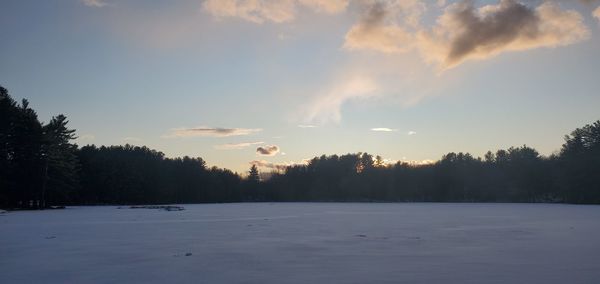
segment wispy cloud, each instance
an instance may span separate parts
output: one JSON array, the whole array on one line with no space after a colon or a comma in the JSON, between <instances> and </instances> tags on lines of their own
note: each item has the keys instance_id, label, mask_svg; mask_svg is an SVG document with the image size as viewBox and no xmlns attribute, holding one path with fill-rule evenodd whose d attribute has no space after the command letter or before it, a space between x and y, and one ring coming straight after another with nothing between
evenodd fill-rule
<instances>
[{"instance_id":1,"label":"wispy cloud","mask_svg":"<svg viewBox=\"0 0 600 284\"><path fill-rule=\"evenodd\" d=\"M579 0L579 2L580 2L587 5L591 5L595 3L600 2L600 0Z\"/></svg>"},{"instance_id":2,"label":"wispy cloud","mask_svg":"<svg viewBox=\"0 0 600 284\"><path fill-rule=\"evenodd\" d=\"M363 14L360 20L354 25L351 28L346 35L343 47L350 50L368 49L386 53L406 52L413 48L414 37L410 30L419 27L421 15L425 12L426 8L425 4L419 0L406 0L402 1L374 1L368 2L370 5L365 6Z\"/></svg>"},{"instance_id":3,"label":"wispy cloud","mask_svg":"<svg viewBox=\"0 0 600 284\"><path fill-rule=\"evenodd\" d=\"M82 3L87 6L91 7L95 7L99 8L104 7L109 5L110 4L102 0L82 0Z\"/></svg>"},{"instance_id":4,"label":"wispy cloud","mask_svg":"<svg viewBox=\"0 0 600 284\"><path fill-rule=\"evenodd\" d=\"M91 141L95 139L95 136L91 134L82 134L84 135L80 135L77 139L79 141Z\"/></svg>"},{"instance_id":5,"label":"wispy cloud","mask_svg":"<svg viewBox=\"0 0 600 284\"><path fill-rule=\"evenodd\" d=\"M428 165L433 164L437 161L429 159L417 160L410 160L405 157L402 157L402 159L397 161L397 162L404 163L411 165L417 165L415 166L424 165Z\"/></svg>"},{"instance_id":6,"label":"wispy cloud","mask_svg":"<svg viewBox=\"0 0 600 284\"><path fill-rule=\"evenodd\" d=\"M414 131L408 131L407 134L408 135L410 136L415 135L418 133Z\"/></svg>"},{"instance_id":7,"label":"wispy cloud","mask_svg":"<svg viewBox=\"0 0 600 284\"><path fill-rule=\"evenodd\" d=\"M430 28L421 27L418 19L423 15L421 6L414 4L412 9L403 9L410 11L416 20L407 21L402 17L395 17L392 9L388 7L393 2L373 2L359 22L350 29L346 36L344 47L351 50L368 49L388 53L406 52L412 50L418 50L426 62L436 64L442 69L448 69L469 60L490 58L505 52L526 50L544 47L555 47L569 45L587 39L589 35L589 29L584 25L582 16L574 10L564 10L553 2L546 2L534 8L513 0L501 0L498 4L475 7L474 1L458 1L446 7L434 26Z\"/></svg>"},{"instance_id":8,"label":"wispy cloud","mask_svg":"<svg viewBox=\"0 0 600 284\"><path fill-rule=\"evenodd\" d=\"M138 142L142 140L141 138L135 137L127 137L123 138L123 141L128 142Z\"/></svg>"},{"instance_id":9,"label":"wispy cloud","mask_svg":"<svg viewBox=\"0 0 600 284\"><path fill-rule=\"evenodd\" d=\"M341 120L341 108L344 103L350 100L354 100L372 97L375 96L378 88L374 80L368 77L362 76L354 76L339 81L328 90L320 94L310 103L305 111L305 121L310 122L316 121L325 122L331 121L338 122Z\"/></svg>"},{"instance_id":10,"label":"wispy cloud","mask_svg":"<svg viewBox=\"0 0 600 284\"><path fill-rule=\"evenodd\" d=\"M215 149L224 150L237 150L247 148L251 146L257 145L264 144L264 142L246 142L242 143L232 143L217 145L214 146Z\"/></svg>"},{"instance_id":11,"label":"wispy cloud","mask_svg":"<svg viewBox=\"0 0 600 284\"><path fill-rule=\"evenodd\" d=\"M373 128L369 129L372 131L379 132L392 132L397 131L397 129L385 128L381 127L383 128Z\"/></svg>"},{"instance_id":12,"label":"wispy cloud","mask_svg":"<svg viewBox=\"0 0 600 284\"><path fill-rule=\"evenodd\" d=\"M212 15L219 18L230 17L236 17L248 21L256 23L271 22L278 23L291 22L296 18L297 10L297 6L301 6L309 8L316 12L320 12L332 14L341 12L345 10L348 4L348 0L250 0L206 0L203 4L203 9Z\"/></svg>"},{"instance_id":13,"label":"wispy cloud","mask_svg":"<svg viewBox=\"0 0 600 284\"><path fill-rule=\"evenodd\" d=\"M196 128L180 128L172 129L169 134L162 136L164 138L194 137L199 136L214 137L218 137L241 136L248 135L262 131L262 129L235 128L226 128L204 127L198 127Z\"/></svg>"},{"instance_id":14,"label":"wispy cloud","mask_svg":"<svg viewBox=\"0 0 600 284\"><path fill-rule=\"evenodd\" d=\"M426 159L424 160L404 160L401 162L406 163L407 163L411 165L430 165L435 163L435 161L434 160Z\"/></svg>"},{"instance_id":15,"label":"wispy cloud","mask_svg":"<svg viewBox=\"0 0 600 284\"><path fill-rule=\"evenodd\" d=\"M269 1L233 0L208 0L203 3L204 10L216 17L236 17L256 23L261 23L268 21L279 23L292 21L295 17L295 4L293 0L273 0Z\"/></svg>"},{"instance_id":16,"label":"wispy cloud","mask_svg":"<svg viewBox=\"0 0 600 284\"><path fill-rule=\"evenodd\" d=\"M299 165L304 165L308 164L309 161L310 160L306 159L300 162L292 162L274 163L263 160L255 160L248 163L251 165L255 165L258 167L277 170L282 171L289 167Z\"/></svg>"},{"instance_id":17,"label":"wispy cloud","mask_svg":"<svg viewBox=\"0 0 600 284\"><path fill-rule=\"evenodd\" d=\"M314 125L308 125L302 124L297 126L300 128L315 128L318 126Z\"/></svg>"},{"instance_id":18,"label":"wispy cloud","mask_svg":"<svg viewBox=\"0 0 600 284\"><path fill-rule=\"evenodd\" d=\"M334 14L342 12L348 7L349 0L298 0L298 3L311 9L317 12L321 12L325 13Z\"/></svg>"},{"instance_id":19,"label":"wispy cloud","mask_svg":"<svg viewBox=\"0 0 600 284\"><path fill-rule=\"evenodd\" d=\"M267 145L265 146L261 146L256 149L256 151L257 155L264 156L275 156L278 152L279 154L280 148L276 145Z\"/></svg>"}]
</instances>

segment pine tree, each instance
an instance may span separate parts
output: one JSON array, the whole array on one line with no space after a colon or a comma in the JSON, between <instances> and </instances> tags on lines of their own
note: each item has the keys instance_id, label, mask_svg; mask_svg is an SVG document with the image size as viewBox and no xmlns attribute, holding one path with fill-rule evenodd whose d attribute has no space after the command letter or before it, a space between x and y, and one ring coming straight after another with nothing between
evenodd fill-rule
<instances>
[{"instance_id":1,"label":"pine tree","mask_svg":"<svg viewBox=\"0 0 600 284\"><path fill-rule=\"evenodd\" d=\"M257 166L253 164L249 170L249 174L246 180L245 184L246 192L245 196L246 195L245 199L251 201L259 201L261 198L259 191L260 181L260 177L259 172Z\"/></svg>"},{"instance_id":2,"label":"pine tree","mask_svg":"<svg viewBox=\"0 0 600 284\"><path fill-rule=\"evenodd\" d=\"M43 163L43 179L40 197L41 197L42 207L46 207L48 201L54 204L58 203L63 204L68 202L78 184L78 179L79 163L76 155L77 145L69 143L75 138L75 130L69 129L67 127L68 122L66 117L61 114L51 119L49 123L43 126L43 143L41 149L41 155Z\"/></svg>"},{"instance_id":3,"label":"pine tree","mask_svg":"<svg viewBox=\"0 0 600 284\"><path fill-rule=\"evenodd\" d=\"M15 188L14 179L12 176L14 169L14 143L11 143L14 136L13 134L14 122L16 114L18 110L17 103L11 98L6 89L0 86L0 207L10 207L15 201Z\"/></svg>"},{"instance_id":4,"label":"pine tree","mask_svg":"<svg viewBox=\"0 0 600 284\"><path fill-rule=\"evenodd\" d=\"M248 180L249 182L258 183L260 182L260 177L259 172L257 166L253 164L250 169L249 172Z\"/></svg>"}]
</instances>

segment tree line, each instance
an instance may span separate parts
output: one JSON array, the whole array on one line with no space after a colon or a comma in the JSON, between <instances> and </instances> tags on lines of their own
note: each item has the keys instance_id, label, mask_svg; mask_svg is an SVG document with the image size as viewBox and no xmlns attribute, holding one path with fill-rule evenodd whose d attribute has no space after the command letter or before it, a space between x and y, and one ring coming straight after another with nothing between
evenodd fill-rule
<instances>
[{"instance_id":1,"label":"tree line","mask_svg":"<svg viewBox=\"0 0 600 284\"><path fill-rule=\"evenodd\" d=\"M566 137L560 152L546 157L526 145L487 153L482 157L474 157L468 153L448 153L435 163L420 165L399 162L392 165L385 164L381 157L363 153L314 157L305 165L290 166L281 172L272 173L269 179L261 180L257 167L253 165L245 178L229 170L207 166L203 158L166 158L162 152L143 147L129 145L119 146L78 146L72 142L76 138L75 130L68 128L67 117L58 114L47 123L41 123L26 99L19 103L12 99L7 90L0 86L0 207L10 209L27 209L69 205L186 203L270 201L441 202L554 202L600 204L600 120L575 130Z\"/></svg>"}]
</instances>

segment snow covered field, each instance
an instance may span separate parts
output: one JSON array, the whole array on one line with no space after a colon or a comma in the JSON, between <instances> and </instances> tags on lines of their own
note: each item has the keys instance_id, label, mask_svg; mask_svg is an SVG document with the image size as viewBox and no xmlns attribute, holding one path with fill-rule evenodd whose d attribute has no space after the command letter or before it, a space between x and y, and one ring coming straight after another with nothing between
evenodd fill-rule
<instances>
[{"instance_id":1,"label":"snow covered field","mask_svg":"<svg viewBox=\"0 0 600 284\"><path fill-rule=\"evenodd\" d=\"M600 283L600 206L521 204L426 204L286 203L269 204L268 203L185 205L185 211L168 211L153 209L119 209L115 206L91 207L74 207L63 210L0 213L0 282L5 283Z\"/></svg>"}]
</instances>

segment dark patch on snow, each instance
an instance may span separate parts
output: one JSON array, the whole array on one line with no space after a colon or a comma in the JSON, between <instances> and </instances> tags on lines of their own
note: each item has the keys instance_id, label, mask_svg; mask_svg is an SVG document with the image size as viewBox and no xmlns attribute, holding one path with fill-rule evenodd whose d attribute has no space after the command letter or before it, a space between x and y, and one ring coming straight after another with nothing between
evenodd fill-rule
<instances>
[{"instance_id":1,"label":"dark patch on snow","mask_svg":"<svg viewBox=\"0 0 600 284\"><path fill-rule=\"evenodd\" d=\"M190 252L188 252L184 254L174 254L173 257L178 257L187 256L185 257L189 256L192 256L192 253Z\"/></svg>"},{"instance_id":2,"label":"dark patch on snow","mask_svg":"<svg viewBox=\"0 0 600 284\"><path fill-rule=\"evenodd\" d=\"M181 206L165 205L141 205L139 206L130 206L127 208L132 209L156 209L168 211L180 211L185 210L185 208ZM116 209L124 209L123 207L119 207Z\"/></svg>"}]
</instances>

